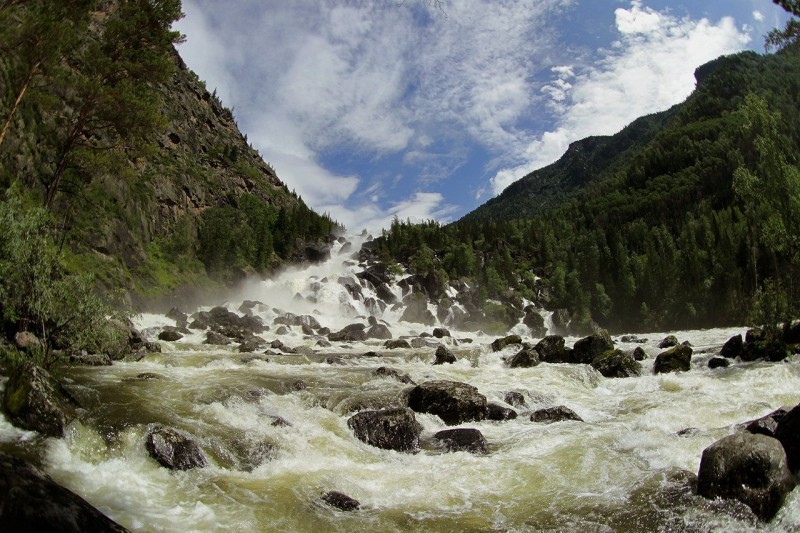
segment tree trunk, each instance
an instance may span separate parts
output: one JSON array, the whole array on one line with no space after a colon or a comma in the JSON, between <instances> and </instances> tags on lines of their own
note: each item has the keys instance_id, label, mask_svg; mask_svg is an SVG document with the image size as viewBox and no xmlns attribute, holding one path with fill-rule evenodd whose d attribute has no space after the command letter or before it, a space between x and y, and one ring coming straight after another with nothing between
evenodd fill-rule
<instances>
[{"instance_id":1,"label":"tree trunk","mask_svg":"<svg viewBox=\"0 0 800 533\"><path fill-rule=\"evenodd\" d=\"M81 133L83 124L83 118L80 118L73 128L64 146L57 166L51 181L46 187L46 195L44 205L46 209L50 210L55 197L63 175L67 168L67 164L70 152L74 149L76 143Z\"/></svg>"},{"instance_id":2,"label":"tree trunk","mask_svg":"<svg viewBox=\"0 0 800 533\"><path fill-rule=\"evenodd\" d=\"M33 66L18 95L10 112L6 119L0 132L0 144L1 146L6 135L15 114L29 86L31 81L38 70L41 62L36 62Z\"/></svg>"}]
</instances>

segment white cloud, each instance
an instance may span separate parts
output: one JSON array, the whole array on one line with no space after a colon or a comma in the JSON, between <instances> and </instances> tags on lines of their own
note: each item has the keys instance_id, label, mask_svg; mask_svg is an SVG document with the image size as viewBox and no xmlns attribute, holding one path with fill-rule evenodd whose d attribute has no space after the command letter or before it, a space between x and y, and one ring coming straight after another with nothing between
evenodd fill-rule
<instances>
[{"instance_id":1,"label":"white cloud","mask_svg":"<svg viewBox=\"0 0 800 533\"><path fill-rule=\"evenodd\" d=\"M695 87L693 72L696 67L720 55L742 50L749 40L748 36L738 31L732 19L726 17L715 23L702 19L679 18L643 6L641 2L633 1L629 9L618 8L615 12L619 39L615 46L603 53L597 62L581 71L574 69L575 79L564 85L565 70L554 70L558 78L544 89L561 110L554 129L532 139L517 164L498 171L491 180L492 191L497 195L510 184L531 172L555 161L562 155L570 143L590 135L606 135L615 133L639 116L665 109L685 99Z\"/></svg>"},{"instance_id":2,"label":"white cloud","mask_svg":"<svg viewBox=\"0 0 800 533\"><path fill-rule=\"evenodd\" d=\"M763 22L765 19L764 15L759 11L755 9L752 13L753 19L758 22Z\"/></svg>"},{"instance_id":3,"label":"white cloud","mask_svg":"<svg viewBox=\"0 0 800 533\"><path fill-rule=\"evenodd\" d=\"M372 201L363 202L354 207L345 207L339 204L333 204L321 207L320 211L336 213L335 218L352 231L365 229L374 234L378 233L381 229L388 228L395 217L401 220L409 219L413 222L421 222L427 220L437 220L445 223L457 210L456 206L446 203L443 195L438 192L417 192L406 198L390 203L388 208L383 208Z\"/></svg>"}]
</instances>

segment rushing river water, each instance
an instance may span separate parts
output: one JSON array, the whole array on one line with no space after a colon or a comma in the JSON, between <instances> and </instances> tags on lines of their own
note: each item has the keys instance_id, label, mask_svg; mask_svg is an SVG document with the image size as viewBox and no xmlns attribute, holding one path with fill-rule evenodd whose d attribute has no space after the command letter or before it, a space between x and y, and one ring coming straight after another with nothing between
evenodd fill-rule
<instances>
[{"instance_id":1,"label":"rushing river water","mask_svg":"<svg viewBox=\"0 0 800 533\"><path fill-rule=\"evenodd\" d=\"M800 359L779 363L734 363L730 368L708 369L707 361L729 337L745 329L673 332L681 341L690 340L695 351L690 372L653 375L651 369L663 333L644 334L645 344L616 343L624 351L641 345L647 353L642 378L606 379L588 365L544 364L531 368L507 368L502 360L515 351L493 352L488 344L495 338L471 332L456 332L441 340L459 359L455 364L432 366L434 347L388 350L378 340L321 347L297 327L279 336L275 326L261 336L297 349L297 355L239 354L236 348L204 345L205 332L195 332L138 362L119 362L109 367L70 367L62 372L70 391L86 410L64 439L42 439L0 420L1 445L24 454L40 454L48 474L133 531L800 531L800 490L794 490L773 522L759 524L740 503L710 501L693 494L687 472L696 473L703 448L733 431L736 424L800 402ZM491 401L502 402L509 391L521 392L526 401L515 420L461 424L481 430L489 444L489 454L446 453L432 444L432 434L446 426L434 415L416 414L423 427L421 452L409 454L375 448L355 438L346 421L357 410L401 401L410 386L373 373L381 365L407 372L415 382L444 379L470 383ZM235 311L244 298L266 302L253 309L269 325L280 310L316 311L319 322L335 331L368 311L336 282L336 270L351 271L358 266L335 253L330 263L285 274L277 280L253 287L226 306ZM210 460L206 468L170 472L149 457L143 442L149 425L156 423L177 428L194 437ZM586 421L534 424L525 413L548 405L567 405ZM321 502L320 495L333 489L360 501L358 512L340 512ZM432 328L397 321L399 310L383 313L395 338L417 335ZM175 322L160 315L141 315L136 324L153 338L162 327ZM294 297L314 290L316 304Z\"/></svg>"}]
</instances>

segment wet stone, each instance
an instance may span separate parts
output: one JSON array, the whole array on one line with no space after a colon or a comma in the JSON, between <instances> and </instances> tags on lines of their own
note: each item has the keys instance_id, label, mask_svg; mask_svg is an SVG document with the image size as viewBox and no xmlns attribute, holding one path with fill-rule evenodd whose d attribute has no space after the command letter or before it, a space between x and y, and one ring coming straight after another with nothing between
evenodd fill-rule
<instances>
[{"instance_id":1,"label":"wet stone","mask_svg":"<svg viewBox=\"0 0 800 533\"><path fill-rule=\"evenodd\" d=\"M360 507L360 502L340 492L334 491L329 491L321 497L322 501L330 506L342 511L348 512L357 511Z\"/></svg>"}]
</instances>

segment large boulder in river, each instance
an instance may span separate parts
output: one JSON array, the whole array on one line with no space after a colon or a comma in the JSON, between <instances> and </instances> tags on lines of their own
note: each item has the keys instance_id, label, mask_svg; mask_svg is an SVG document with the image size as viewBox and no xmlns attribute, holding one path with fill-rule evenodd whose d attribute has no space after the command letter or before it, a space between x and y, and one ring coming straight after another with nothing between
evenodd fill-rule
<instances>
[{"instance_id":1,"label":"large boulder in river","mask_svg":"<svg viewBox=\"0 0 800 533\"><path fill-rule=\"evenodd\" d=\"M723 438L710 446L703 451L698 474L698 494L707 498L735 499L747 504L760 519L768 521L775 515L794 486L794 481L787 464L785 451L778 440L764 435L741 432Z\"/></svg>"},{"instance_id":2,"label":"large boulder in river","mask_svg":"<svg viewBox=\"0 0 800 533\"><path fill-rule=\"evenodd\" d=\"M518 352L506 360L506 365L510 368L529 368L538 365L540 362L540 357L537 351L533 349L523 349Z\"/></svg>"},{"instance_id":3,"label":"large boulder in river","mask_svg":"<svg viewBox=\"0 0 800 533\"><path fill-rule=\"evenodd\" d=\"M636 361L632 353L626 353L616 349L612 349L598 356L591 361L591 366L601 373L604 377L613 378L636 377L641 375L642 365Z\"/></svg>"},{"instance_id":4,"label":"large boulder in river","mask_svg":"<svg viewBox=\"0 0 800 533\"><path fill-rule=\"evenodd\" d=\"M732 337L726 341L721 350L720 355L723 357L733 359L742 355L744 347L744 343L741 333Z\"/></svg>"},{"instance_id":5,"label":"large boulder in river","mask_svg":"<svg viewBox=\"0 0 800 533\"><path fill-rule=\"evenodd\" d=\"M653 370L655 374L682 371L690 371L691 359L693 351L692 348L686 345L678 345L659 354L656 358Z\"/></svg>"},{"instance_id":6,"label":"large boulder in river","mask_svg":"<svg viewBox=\"0 0 800 533\"><path fill-rule=\"evenodd\" d=\"M542 361L550 363L560 363L565 361L565 341L563 337L559 335L548 335L539 341L534 348L539 354Z\"/></svg>"},{"instance_id":7,"label":"large boulder in river","mask_svg":"<svg viewBox=\"0 0 800 533\"><path fill-rule=\"evenodd\" d=\"M487 453L488 449L487 441L483 435L478 429L472 428L455 428L440 431L434 434L433 438L440 442L441 446L448 451L454 452L459 451L465 451L477 454L483 454Z\"/></svg>"},{"instance_id":8,"label":"large boulder in river","mask_svg":"<svg viewBox=\"0 0 800 533\"><path fill-rule=\"evenodd\" d=\"M532 306L527 306L524 310L523 324L529 328L533 337L542 337L546 335L547 329L542 315Z\"/></svg>"},{"instance_id":9,"label":"large boulder in river","mask_svg":"<svg viewBox=\"0 0 800 533\"><path fill-rule=\"evenodd\" d=\"M368 338L365 329L367 327L363 324L355 323L347 326L340 331L331 333L328 335L328 339L333 342L359 342L364 341Z\"/></svg>"},{"instance_id":10,"label":"large boulder in river","mask_svg":"<svg viewBox=\"0 0 800 533\"><path fill-rule=\"evenodd\" d=\"M575 342L569 362L583 364L591 364L594 359L606 352L614 349L614 343L607 330L601 330L590 335Z\"/></svg>"},{"instance_id":11,"label":"large boulder in river","mask_svg":"<svg viewBox=\"0 0 800 533\"><path fill-rule=\"evenodd\" d=\"M404 301L406 307L400 319L402 321L423 324L427 326L433 326L437 321L427 306L429 302L423 293L415 292L405 298Z\"/></svg>"},{"instance_id":12,"label":"large boulder in river","mask_svg":"<svg viewBox=\"0 0 800 533\"><path fill-rule=\"evenodd\" d=\"M678 345L679 341L675 335L668 335L658 343L658 348L663 349L670 348Z\"/></svg>"},{"instance_id":13,"label":"large boulder in river","mask_svg":"<svg viewBox=\"0 0 800 533\"><path fill-rule=\"evenodd\" d=\"M434 414L438 416L448 425L455 425L469 421L477 421L485 419L487 402L485 396L477 392L477 389L469 384L444 380L433 380L417 385L411 392L409 396L409 407L417 412Z\"/></svg>"},{"instance_id":14,"label":"large boulder in river","mask_svg":"<svg viewBox=\"0 0 800 533\"><path fill-rule=\"evenodd\" d=\"M496 339L491 343L491 347L493 351L501 351L506 347L513 344L522 344L522 340L520 336L515 334L513 334L505 337Z\"/></svg>"},{"instance_id":15,"label":"large boulder in river","mask_svg":"<svg viewBox=\"0 0 800 533\"><path fill-rule=\"evenodd\" d=\"M55 531L67 533L100 532L123 532L127 530L107 517L78 495L54 482L48 475L32 465L16 457L0 454L0 531L13 532L36 532Z\"/></svg>"},{"instance_id":16,"label":"large boulder in river","mask_svg":"<svg viewBox=\"0 0 800 533\"><path fill-rule=\"evenodd\" d=\"M457 360L456 356L448 349L444 345L440 345L437 349L435 353L435 358L434 365L449 364L454 364Z\"/></svg>"},{"instance_id":17,"label":"large boulder in river","mask_svg":"<svg viewBox=\"0 0 800 533\"><path fill-rule=\"evenodd\" d=\"M382 339L392 339L392 334L388 327L384 324L376 323L369 328L366 332L367 338Z\"/></svg>"},{"instance_id":18,"label":"large boulder in river","mask_svg":"<svg viewBox=\"0 0 800 533\"><path fill-rule=\"evenodd\" d=\"M779 422L784 418L787 413L786 409L780 408L757 419L751 420L740 425L736 429L742 429L751 433L760 434L772 437L775 437L775 433L777 429Z\"/></svg>"},{"instance_id":19,"label":"large boulder in river","mask_svg":"<svg viewBox=\"0 0 800 533\"><path fill-rule=\"evenodd\" d=\"M796 474L800 473L800 403L782 417L778 423L775 432L775 437L780 441L784 448L787 456L788 465L792 473Z\"/></svg>"},{"instance_id":20,"label":"large boulder in river","mask_svg":"<svg viewBox=\"0 0 800 533\"><path fill-rule=\"evenodd\" d=\"M397 339L395 340L388 340L384 343L384 347L388 349L408 349L412 347L407 340L403 339Z\"/></svg>"},{"instance_id":21,"label":"large boulder in river","mask_svg":"<svg viewBox=\"0 0 800 533\"><path fill-rule=\"evenodd\" d=\"M146 448L150 455L161 465L171 470L185 470L207 466L208 462L202 451L193 439L174 429L155 426L148 432L146 439Z\"/></svg>"},{"instance_id":22,"label":"large boulder in river","mask_svg":"<svg viewBox=\"0 0 800 533\"><path fill-rule=\"evenodd\" d=\"M74 417L74 413L56 382L46 370L31 363L27 363L12 373L5 387L2 406L7 418L12 424L20 428L35 431L49 437L63 437L65 433L65 427Z\"/></svg>"},{"instance_id":23,"label":"large boulder in river","mask_svg":"<svg viewBox=\"0 0 800 533\"><path fill-rule=\"evenodd\" d=\"M407 408L390 409L374 410L361 412L351 417L347 422L348 426L359 440L378 448L406 452L416 452L419 448L419 436L423 428L416 420L413 411Z\"/></svg>"},{"instance_id":24,"label":"large boulder in river","mask_svg":"<svg viewBox=\"0 0 800 533\"><path fill-rule=\"evenodd\" d=\"M489 402L487 405L487 410L486 419L496 421L503 421L515 419L518 417L517 412L513 409L500 404L496 402Z\"/></svg>"}]
</instances>

